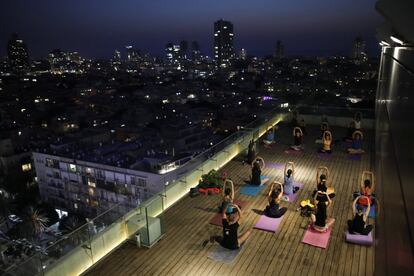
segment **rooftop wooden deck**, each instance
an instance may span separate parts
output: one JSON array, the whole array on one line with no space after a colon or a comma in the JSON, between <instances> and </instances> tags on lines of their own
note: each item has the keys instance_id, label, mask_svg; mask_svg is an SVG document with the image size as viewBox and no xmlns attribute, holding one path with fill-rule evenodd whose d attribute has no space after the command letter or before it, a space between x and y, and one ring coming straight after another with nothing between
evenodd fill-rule
<instances>
[{"instance_id":1,"label":"rooftop wooden deck","mask_svg":"<svg viewBox=\"0 0 414 276\"><path fill-rule=\"evenodd\" d=\"M202 249L201 242L212 234L221 234L221 228L208 223L214 215L220 202L220 196L201 196L194 198L186 197L164 213L166 236L150 249L138 248L132 244L126 243L86 273L88 275L374 275L374 248L345 243L346 222L351 216L352 192L358 189L359 178L363 170L372 170L370 148L373 136L366 132L364 146L367 152L360 161L349 161L342 145L335 146L332 159L320 159L316 152L319 145L313 144L319 130L314 126L305 137L305 152L301 155L292 155L284 152L292 141L290 128L283 127L276 134L276 138L285 137L270 149L259 146L259 155L263 157L267 163L285 163L292 160L296 165L295 180L306 185L300 190L296 202L281 204L289 208L284 217L278 230L275 234L254 229L249 239L233 263L227 264L212 261L207 256L212 248L211 244ZM332 182L337 194L330 212L336 220L331 235L327 249L316 248L301 242L309 219L302 217L296 210L301 200L310 198L315 185L316 168L323 165L330 169ZM226 171L236 184L236 198L250 203L245 209L240 231L251 229L260 217L255 210L263 210L267 204L265 194L269 189L263 190L256 198L239 194L240 188L250 175L250 167L241 163L238 157L226 165L222 170ZM273 180L282 181L283 171L267 167L263 172ZM334 129L333 134L335 140L345 135L345 129Z\"/></svg>"}]
</instances>

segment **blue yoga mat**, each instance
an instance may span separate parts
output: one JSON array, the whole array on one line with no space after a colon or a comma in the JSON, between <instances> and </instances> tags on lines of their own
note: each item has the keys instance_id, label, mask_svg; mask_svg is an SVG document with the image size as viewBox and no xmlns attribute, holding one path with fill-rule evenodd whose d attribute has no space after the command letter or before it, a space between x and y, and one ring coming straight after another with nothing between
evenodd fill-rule
<instances>
[{"instance_id":1,"label":"blue yoga mat","mask_svg":"<svg viewBox=\"0 0 414 276\"><path fill-rule=\"evenodd\" d=\"M241 192L240 193L245 195L254 196L255 196L261 192L266 186L264 185L259 185L261 186L246 184L241 188Z\"/></svg>"},{"instance_id":2,"label":"blue yoga mat","mask_svg":"<svg viewBox=\"0 0 414 276\"><path fill-rule=\"evenodd\" d=\"M232 263L240 252L241 250L241 248L234 250L227 249L223 247L220 245L216 245L214 249L209 253L208 258L209 258L215 261L226 263Z\"/></svg>"}]
</instances>

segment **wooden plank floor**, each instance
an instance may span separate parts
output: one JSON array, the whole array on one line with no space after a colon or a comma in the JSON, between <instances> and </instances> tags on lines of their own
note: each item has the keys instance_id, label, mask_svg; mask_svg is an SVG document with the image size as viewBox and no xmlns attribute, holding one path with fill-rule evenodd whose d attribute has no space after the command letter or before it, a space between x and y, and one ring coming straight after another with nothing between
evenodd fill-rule
<instances>
[{"instance_id":1,"label":"wooden plank floor","mask_svg":"<svg viewBox=\"0 0 414 276\"><path fill-rule=\"evenodd\" d=\"M126 243L107 257L86 273L88 275L374 275L374 248L348 244L345 241L346 222L351 216L352 192L358 189L359 178L363 170L372 170L370 148L373 143L372 135L365 133L365 147L367 152L360 161L349 161L342 145L335 146L332 159L320 159L316 153L318 146L313 143L318 133L318 127L311 127L305 139L305 152L301 155L293 155L284 153L292 139L290 127L282 127L276 134L279 143L270 149L259 146L259 154L266 162L281 163L292 161L296 164L295 180L306 185L300 192L295 203L281 203L288 209L276 234L254 230L248 241L232 264L219 263L206 258L212 248L210 244L202 249L201 242L213 234L221 234L221 228L207 224L215 213L220 202L220 196L201 196L194 198L186 197L171 208L164 214L166 231L165 237L150 249L138 248L131 244ZM309 199L315 186L316 167L324 165L330 169L332 182L337 192L330 214L336 219L327 249L321 249L301 243L309 219L300 216L296 209L301 199ZM251 229L259 218L258 211L266 207L266 190L256 197L252 197L239 194L240 188L250 175L250 168L240 162L241 157L237 157L221 169L227 172L236 184L236 198L250 203L243 211L244 217L241 223L240 232ZM283 172L275 169L266 168L263 173L273 180L282 181ZM338 139L345 134L345 129L334 128L333 139Z\"/></svg>"}]
</instances>

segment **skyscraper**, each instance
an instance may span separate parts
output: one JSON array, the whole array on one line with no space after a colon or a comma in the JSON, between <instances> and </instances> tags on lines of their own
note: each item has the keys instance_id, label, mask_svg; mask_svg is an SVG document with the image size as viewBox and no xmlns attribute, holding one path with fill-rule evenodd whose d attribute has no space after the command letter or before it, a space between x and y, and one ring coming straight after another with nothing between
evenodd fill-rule
<instances>
[{"instance_id":1,"label":"skyscraper","mask_svg":"<svg viewBox=\"0 0 414 276\"><path fill-rule=\"evenodd\" d=\"M245 48L242 48L239 54L239 58L242 60L246 60L247 58L247 52Z\"/></svg>"},{"instance_id":2,"label":"skyscraper","mask_svg":"<svg viewBox=\"0 0 414 276\"><path fill-rule=\"evenodd\" d=\"M233 30L233 25L230 21L225 21L221 19L214 23L214 57L216 61L217 66L225 68L229 66L231 61L234 57L234 52L233 39L234 35Z\"/></svg>"},{"instance_id":3,"label":"skyscraper","mask_svg":"<svg viewBox=\"0 0 414 276\"><path fill-rule=\"evenodd\" d=\"M131 62L135 62L139 61L140 55L139 51L135 49L131 46L126 46L126 61Z\"/></svg>"},{"instance_id":4,"label":"skyscraper","mask_svg":"<svg viewBox=\"0 0 414 276\"><path fill-rule=\"evenodd\" d=\"M187 59L188 46L188 42L186 40L182 40L180 43L180 54L182 59Z\"/></svg>"},{"instance_id":5,"label":"skyscraper","mask_svg":"<svg viewBox=\"0 0 414 276\"><path fill-rule=\"evenodd\" d=\"M201 54L199 44L197 41L193 41L191 45L192 56L192 60L195 61L199 61Z\"/></svg>"},{"instance_id":6,"label":"skyscraper","mask_svg":"<svg viewBox=\"0 0 414 276\"><path fill-rule=\"evenodd\" d=\"M113 60L116 62L121 62L121 52L117 50L116 49L114 53Z\"/></svg>"},{"instance_id":7,"label":"skyscraper","mask_svg":"<svg viewBox=\"0 0 414 276\"><path fill-rule=\"evenodd\" d=\"M273 55L275 59L280 59L284 57L284 46L280 40L278 40L276 44L275 50Z\"/></svg>"},{"instance_id":8,"label":"skyscraper","mask_svg":"<svg viewBox=\"0 0 414 276\"><path fill-rule=\"evenodd\" d=\"M367 59L367 55L365 51L365 41L361 38L363 37L358 36L354 41L353 46L352 53L351 57L356 60L356 61L361 62L365 61Z\"/></svg>"},{"instance_id":9,"label":"skyscraper","mask_svg":"<svg viewBox=\"0 0 414 276\"><path fill-rule=\"evenodd\" d=\"M8 43L8 59L11 70L15 72L23 72L29 68L29 58L26 44L16 35L18 34L13 34L11 38Z\"/></svg>"}]
</instances>

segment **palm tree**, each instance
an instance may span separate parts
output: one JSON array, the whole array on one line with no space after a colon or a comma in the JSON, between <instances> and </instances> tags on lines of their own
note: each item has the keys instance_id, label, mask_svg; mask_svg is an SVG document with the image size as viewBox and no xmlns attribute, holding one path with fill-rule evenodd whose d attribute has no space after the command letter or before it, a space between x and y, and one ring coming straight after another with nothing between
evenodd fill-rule
<instances>
[{"instance_id":1,"label":"palm tree","mask_svg":"<svg viewBox=\"0 0 414 276\"><path fill-rule=\"evenodd\" d=\"M24 213L23 220L23 226L27 229L23 232L26 232L26 236L31 239L36 239L39 235L40 234L46 230L49 219L42 214L39 210L35 209L31 206L30 205Z\"/></svg>"}]
</instances>

